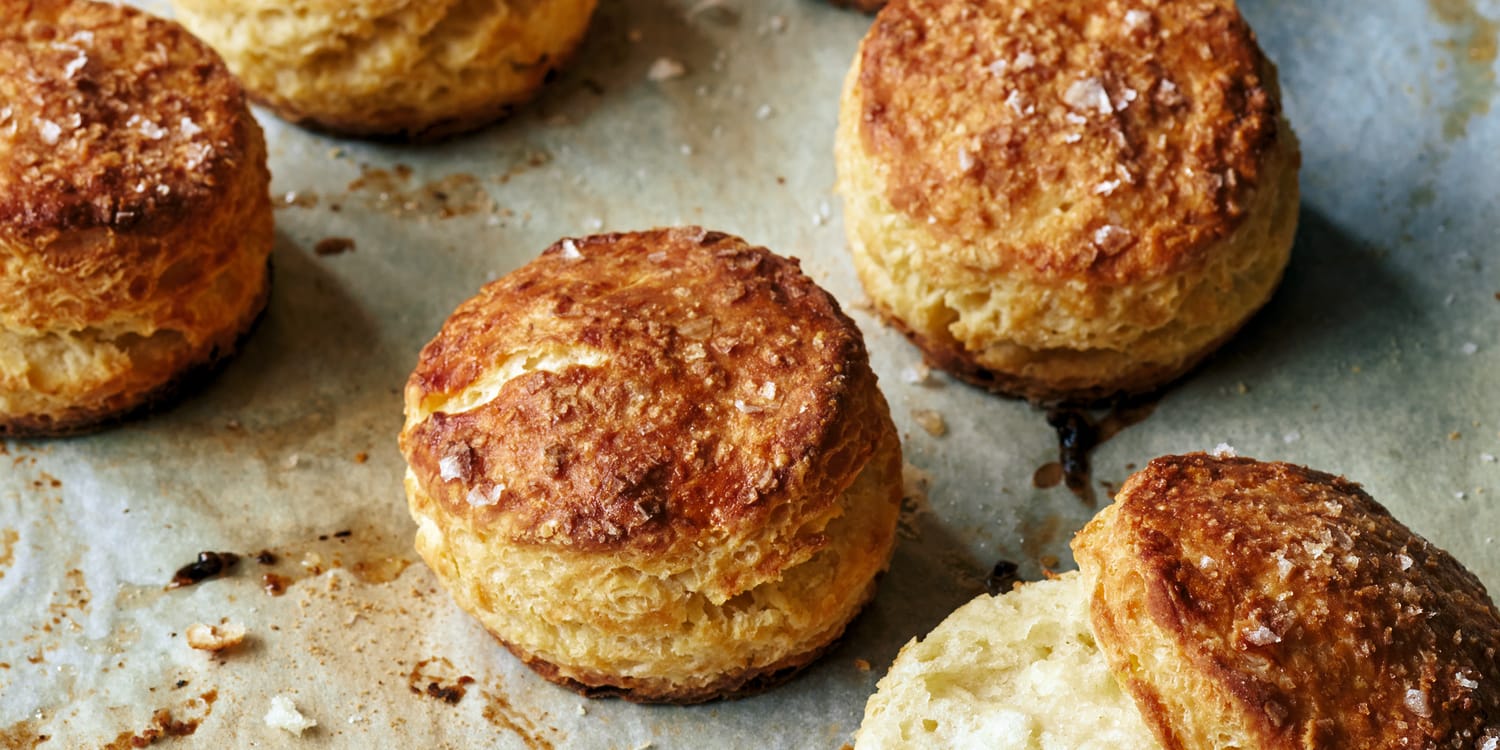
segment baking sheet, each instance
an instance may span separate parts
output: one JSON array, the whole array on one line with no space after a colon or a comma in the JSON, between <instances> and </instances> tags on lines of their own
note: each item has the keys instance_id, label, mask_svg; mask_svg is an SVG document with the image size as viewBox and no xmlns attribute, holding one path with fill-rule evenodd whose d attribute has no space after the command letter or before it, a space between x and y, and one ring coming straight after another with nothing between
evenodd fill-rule
<instances>
[{"instance_id":1,"label":"baking sheet","mask_svg":"<svg viewBox=\"0 0 1500 750\"><path fill-rule=\"evenodd\" d=\"M1043 414L1022 403L991 397L937 375L913 384L917 353L868 314L846 256L830 157L839 84L869 19L808 0L604 0L576 64L522 114L481 134L422 149L341 141L289 128L263 112L279 209L271 310L245 350L215 382L168 413L87 438L0 444L0 747L93 747L166 733L161 742L208 747L363 747L834 748L852 739L867 697L899 647L980 591L990 566L1007 558L1033 579L1044 563L1071 568L1066 540L1094 511L1062 487L1034 488L1032 474L1058 451ZM419 349L459 301L564 235L697 222L801 258L807 271L844 302L863 329L904 440L913 486L897 553L876 600L836 650L795 681L759 697L681 709L585 700L532 676L452 604L411 550L396 447L401 387ZM1293 263L1271 306L1213 361L1094 454L1095 482L1116 484L1151 456L1231 444L1243 455L1295 461L1354 477L1398 515L1500 590L1500 400L1500 285L1495 238L1500 118L1494 115L1497 1L1393 0L1373 6L1319 0L1244 0L1242 8L1280 68L1288 112L1302 142L1304 203ZM243 559L231 576L166 591L172 572L204 550L273 553L274 565ZM215 657L186 646L184 628L228 619L248 626L244 647ZM280 693L319 725L299 738L266 726L262 718ZM683 63L682 77L653 82L647 72L660 57ZM283 596L265 593L265 574L281 576Z\"/></svg>"}]
</instances>

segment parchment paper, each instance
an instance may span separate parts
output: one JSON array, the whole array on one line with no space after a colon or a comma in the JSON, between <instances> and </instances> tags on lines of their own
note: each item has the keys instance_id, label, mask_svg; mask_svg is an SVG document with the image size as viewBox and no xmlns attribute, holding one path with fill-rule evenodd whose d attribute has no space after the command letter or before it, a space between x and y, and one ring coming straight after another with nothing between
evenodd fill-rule
<instances>
[{"instance_id":1,"label":"parchment paper","mask_svg":"<svg viewBox=\"0 0 1500 750\"><path fill-rule=\"evenodd\" d=\"M422 149L349 142L306 133L262 114L279 203L274 292L268 315L245 349L219 378L169 412L88 438L0 444L0 747L83 747L195 731L160 743L212 747L834 748L851 739L868 696L899 647L980 591L986 571L1005 558L1035 579L1043 563L1071 569L1067 539L1094 511L1063 488L1033 488L1033 471L1056 456L1056 441L1041 412L934 376L912 384L918 353L866 312L845 249L830 154L840 82L869 18L809 0L605 0L575 65L521 115L477 135ZM865 332L915 471L899 548L878 597L837 649L794 682L755 698L682 709L585 700L532 676L453 605L412 551L396 444L402 384L419 349L460 301L564 235L697 222L801 258L808 271L845 303ZM1243 455L1301 462L1348 476L1500 590L1500 402L1500 282L1495 245L1500 119L1493 112L1498 2L1454 0L1244 0L1242 8L1280 69L1287 109L1302 143L1304 204L1293 263L1270 307L1206 367L1164 397L1153 415L1096 450L1094 480L1115 484L1154 455L1232 445ZM273 566L246 557L228 577L166 591L172 572L205 550L274 554ZM250 632L244 647L215 657L185 645L186 627L229 619ZM318 726L298 738L263 723L275 694L285 694ZM653 82L647 73L659 57L681 62L684 76ZM353 251L318 255L325 238L350 238ZM933 436L913 415L929 410L947 432ZM267 572L286 578L281 597L262 590Z\"/></svg>"}]
</instances>

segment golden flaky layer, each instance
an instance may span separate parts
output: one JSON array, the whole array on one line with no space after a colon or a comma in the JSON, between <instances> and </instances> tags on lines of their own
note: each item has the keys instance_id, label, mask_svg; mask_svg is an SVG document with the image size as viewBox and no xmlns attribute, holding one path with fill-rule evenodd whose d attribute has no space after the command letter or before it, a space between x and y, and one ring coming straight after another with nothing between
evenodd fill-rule
<instances>
[{"instance_id":1,"label":"golden flaky layer","mask_svg":"<svg viewBox=\"0 0 1500 750\"><path fill-rule=\"evenodd\" d=\"M900 0L883 9L863 43L845 85L836 150L846 223L857 272L876 305L945 369L998 391L1042 401L1095 399L1154 388L1187 370L1235 331L1270 296L1288 259L1297 216L1298 145L1280 112L1274 70L1229 2L1070 3L1063 0L993 0L979 4Z\"/></svg>"},{"instance_id":2,"label":"golden flaky layer","mask_svg":"<svg viewBox=\"0 0 1500 750\"><path fill-rule=\"evenodd\" d=\"M1074 548L1084 576L1091 581L1091 616L1098 643L1165 748L1484 748L1500 739L1500 616L1480 581L1449 555L1408 530L1353 482L1297 466L1197 454L1156 459L1126 482L1113 505L1101 512L1075 539Z\"/></svg>"},{"instance_id":3,"label":"golden flaky layer","mask_svg":"<svg viewBox=\"0 0 1500 750\"><path fill-rule=\"evenodd\" d=\"M175 24L126 7L90 2L0 0L13 24L0 31L0 201L0 359L0 434L55 434L77 431L158 399L189 371L206 367L229 355L266 303L272 224L264 141L239 88L215 53Z\"/></svg>"},{"instance_id":4,"label":"golden flaky layer","mask_svg":"<svg viewBox=\"0 0 1500 750\"><path fill-rule=\"evenodd\" d=\"M1094 639L1088 616L1089 584L1075 571L1051 580L1028 584L1000 596L980 596L954 612L930 633L905 645L869 700L855 743L859 750L930 748L937 750L1078 750L1082 748L1109 748L1113 750L1160 750L1129 695L1121 688Z\"/></svg>"},{"instance_id":5,"label":"golden flaky layer","mask_svg":"<svg viewBox=\"0 0 1500 750\"><path fill-rule=\"evenodd\" d=\"M729 693L805 662L836 636L865 600L890 554L899 492L899 445L857 329L828 294L801 273L797 263L721 233L685 228L561 240L536 260L488 286L458 308L424 350L406 388L406 420L400 443L411 469L408 487L423 553L458 599L515 651L549 677L646 700L695 701ZM722 640L755 632L760 643Z\"/></svg>"},{"instance_id":6,"label":"golden flaky layer","mask_svg":"<svg viewBox=\"0 0 1500 750\"><path fill-rule=\"evenodd\" d=\"M254 97L287 119L342 134L432 138L468 130L498 119L529 98L564 63L581 41L597 0L542 0L490 3L390 0L172 0L179 20L221 52Z\"/></svg>"},{"instance_id":7,"label":"golden flaky layer","mask_svg":"<svg viewBox=\"0 0 1500 750\"><path fill-rule=\"evenodd\" d=\"M782 569L775 577L745 588L723 602L695 587L695 560L676 560L677 574L644 572L624 556L607 553L582 554L548 545L507 544L476 525L447 514L408 476L407 488L413 514L420 524L416 547L463 608L473 614L514 653L547 678L592 696L612 695L639 701L693 703L769 687L807 665L831 646L874 593L876 577L889 561L899 507L900 451L892 430L852 485L837 498L838 515L819 531L826 544L807 561ZM708 548L702 554L732 556L736 550Z\"/></svg>"}]
</instances>

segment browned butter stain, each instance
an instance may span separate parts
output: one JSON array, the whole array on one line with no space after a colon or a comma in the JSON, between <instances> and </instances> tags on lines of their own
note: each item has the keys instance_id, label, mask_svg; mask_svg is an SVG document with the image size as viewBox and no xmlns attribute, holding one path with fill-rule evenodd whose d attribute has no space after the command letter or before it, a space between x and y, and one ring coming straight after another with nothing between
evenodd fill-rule
<instances>
[{"instance_id":1,"label":"browned butter stain","mask_svg":"<svg viewBox=\"0 0 1500 750\"><path fill-rule=\"evenodd\" d=\"M1148 418L1156 409L1156 401L1132 400L1117 403L1097 419L1089 412L1077 409L1056 409L1048 413L1047 418L1056 431L1059 445L1059 461L1044 464L1033 473L1033 485L1039 489L1052 488L1063 482L1074 495L1090 507L1097 507L1097 499L1092 479L1090 458L1093 450L1125 429Z\"/></svg>"},{"instance_id":2,"label":"browned butter stain","mask_svg":"<svg viewBox=\"0 0 1500 750\"><path fill-rule=\"evenodd\" d=\"M14 561L15 546L19 539L19 533L12 529L0 529L0 580L5 577L6 570Z\"/></svg>"},{"instance_id":3,"label":"browned butter stain","mask_svg":"<svg viewBox=\"0 0 1500 750\"><path fill-rule=\"evenodd\" d=\"M415 187L411 185L412 169L408 166L399 164L390 170L366 166L361 168L361 176L348 184L347 188L350 193L361 193L372 208L398 216L445 219L494 210L495 205L480 180L473 175L464 173L451 174Z\"/></svg>"},{"instance_id":4,"label":"browned butter stain","mask_svg":"<svg viewBox=\"0 0 1500 750\"><path fill-rule=\"evenodd\" d=\"M320 256L332 256L354 251L356 247L355 241L347 237L328 237L318 241L314 247L314 254Z\"/></svg>"},{"instance_id":5,"label":"browned butter stain","mask_svg":"<svg viewBox=\"0 0 1500 750\"><path fill-rule=\"evenodd\" d=\"M192 736L212 711L212 707L218 696L216 690L210 690L177 710L186 714L197 714L201 709L201 715L189 715L185 718L179 718L170 707L154 711L149 724L144 729L123 731L112 741L102 746L102 750L122 750L148 747L163 739Z\"/></svg>"},{"instance_id":6,"label":"browned butter stain","mask_svg":"<svg viewBox=\"0 0 1500 750\"><path fill-rule=\"evenodd\" d=\"M18 750L33 750L44 743L50 741L50 736L40 732L40 723L32 718L0 729L0 747Z\"/></svg>"},{"instance_id":7,"label":"browned butter stain","mask_svg":"<svg viewBox=\"0 0 1500 750\"><path fill-rule=\"evenodd\" d=\"M1443 132L1445 140L1453 141L1464 136L1472 118L1489 113L1497 88L1493 65L1500 50L1500 23L1479 13L1472 0L1428 0L1429 8L1438 21L1452 28L1455 34L1442 45L1451 52L1454 67L1450 77L1457 88L1454 104L1444 113Z\"/></svg>"},{"instance_id":8,"label":"browned butter stain","mask_svg":"<svg viewBox=\"0 0 1500 750\"><path fill-rule=\"evenodd\" d=\"M518 737L532 750L554 750L554 744L540 733L533 722L523 713L516 710L502 692L484 690L480 691L486 702L482 714L493 726L510 731Z\"/></svg>"},{"instance_id":9,"label":"browned butter stain","mask_svg":"<svg viewBox=\"0 0 1500 750\"><path fill-rule=\"evenodd\" d=\"M359 580L365 583L380 584L389 583L395 580L412 564L411 560L398 557L381 557L356 562L347 569Z\"/></svg>"},{"instance_id":10,"label":"browned butter stain","mask_svg":"<svg viewBox=\"0 0 1500 750\"><path fill-rule=\"evenodd\" d=\"M453 676L456 670L452 663L444 657L432 657L416 663L408 675L408 687L415 694L428 696L453 705L458 704L467 694L468 686L475 682L474 678L468 675Z\"/></svg>"}]
</instances>

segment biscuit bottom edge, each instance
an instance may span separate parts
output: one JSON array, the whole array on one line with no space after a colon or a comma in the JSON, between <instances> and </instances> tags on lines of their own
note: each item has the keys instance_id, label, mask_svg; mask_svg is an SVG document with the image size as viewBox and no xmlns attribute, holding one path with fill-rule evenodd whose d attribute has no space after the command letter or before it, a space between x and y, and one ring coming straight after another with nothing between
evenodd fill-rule
<instances>
[{"instance_id":1,"label":"biscuit bottom edge","mask_svg":"<svg viewBox=\"0 0 1500 750\"><path fill-rule=\"evenodd\" d=\"M998 395L1024 400L1040 406L1061 406L1082 408L1103 407L1118 401L1152 396L1166 390L1205 364L1259 313L1264 303L1249 312L1243 319L1206 345L1175 362L1163 363L1145 363L1107 378L1081 385L1065 383L990 368L980 364L978 356L955 342L942 342L915 330L877 302L875 308L881 319L899 332L922 353L925 362L963 382Z\"/></svg>"},{"instance_id":2,"label":"biscuit bottom edge","mask_svg":"<svg viewBox=\"0 0 1500 750\"><path fill-rule=\"evenodd\" d=\"M684 684L661 678L636 678L559 665L528 653L491 631L490 635L535 673L547 680L587 698L617 698L634 703L690 705L720 700L731 700L749 697L777 687L789 681L839 645L849 628L863 613L873 599L879 579L877 574L867 585L851 617L832 631L830 637L813 647L770 664L726 673L703 685Z\"/></svg>"},{"instance_id":3,"label":"biscuit bottom edge","mask_svg":"<svg viewBox=\"0 0 1500 750\"><path fill-rule=\"evenodd\" d=\"M268 257L260 291L238 322L198 348L200 352L160 383L149 388L116 394L97 406L79 406L48 414L0 415L0 438L61 438L91 434L131 421L168 410L204 387L217 376L239 352L263 320L269 307L273 268Z\"/></svg>"}]
</instances>

